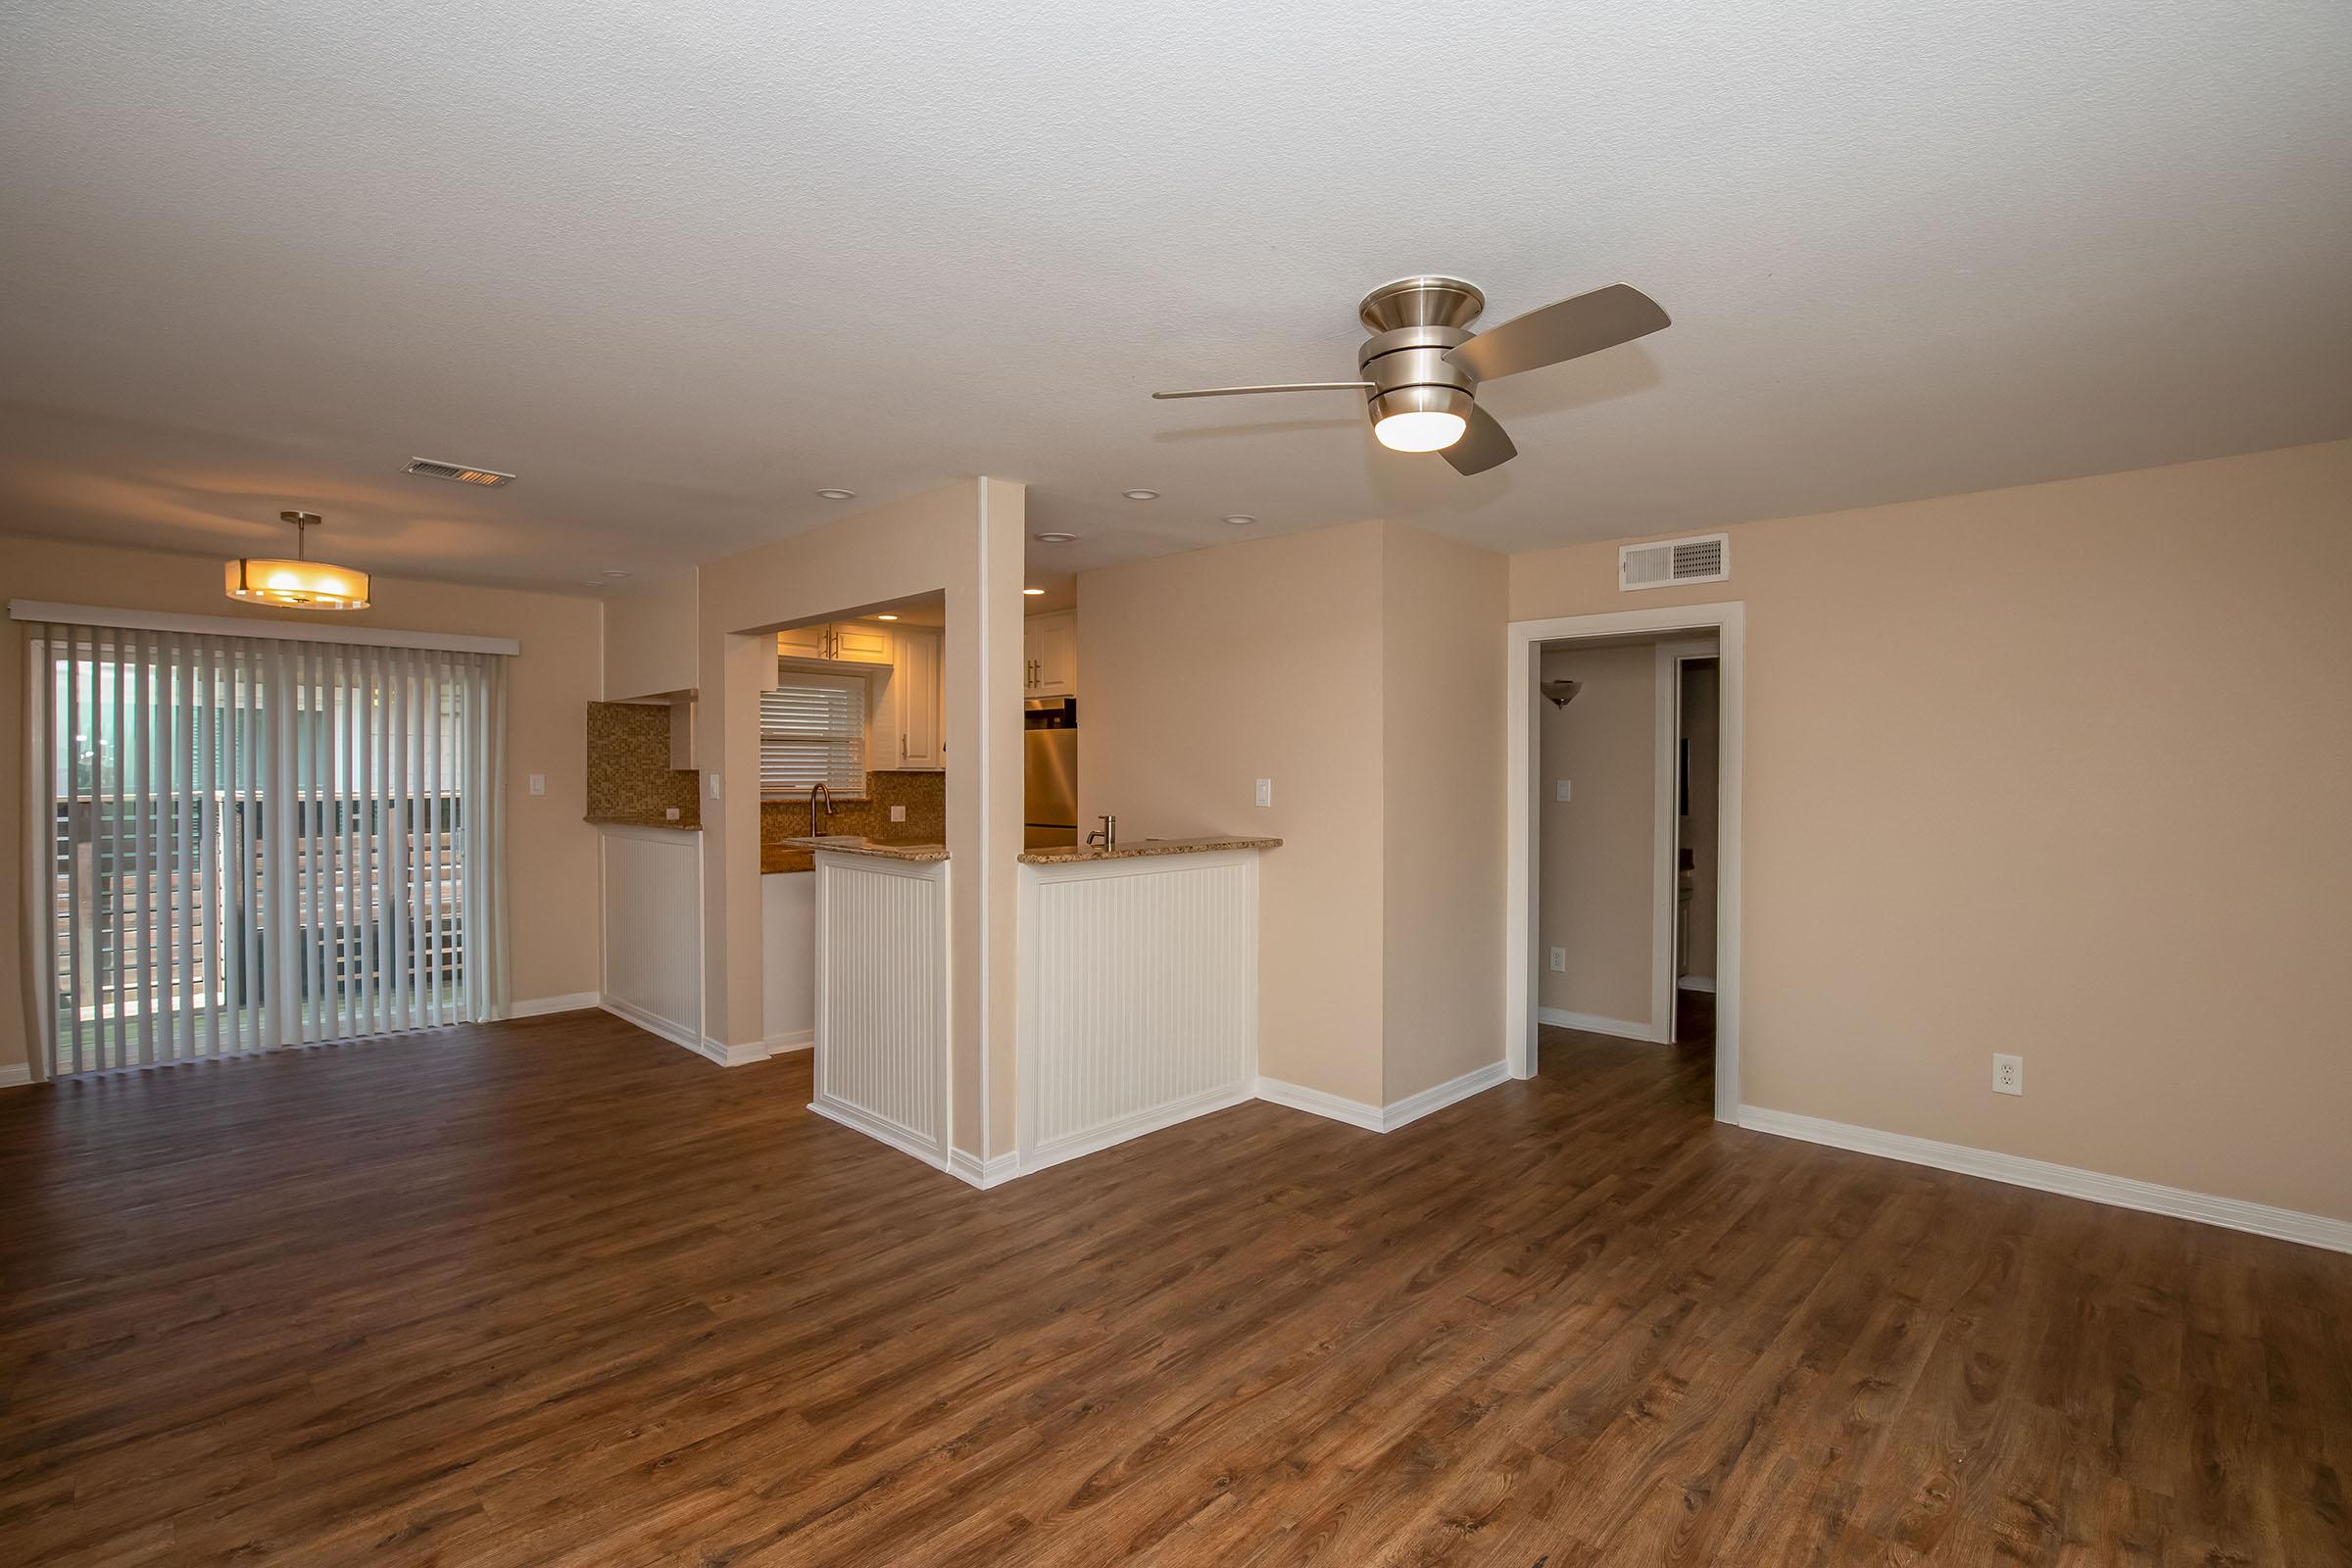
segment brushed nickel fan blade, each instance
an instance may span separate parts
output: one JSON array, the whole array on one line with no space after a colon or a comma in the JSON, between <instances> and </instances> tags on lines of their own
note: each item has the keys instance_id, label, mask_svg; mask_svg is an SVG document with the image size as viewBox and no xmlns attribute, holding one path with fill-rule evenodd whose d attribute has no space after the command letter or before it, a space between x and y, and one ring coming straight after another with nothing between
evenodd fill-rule
<instances>
[{"instance_id":1,"label":"brushed nickel fan blade","mask_svg":"<svg viewBox=\"0 0 2352 1568\"><path fill-rule=\"evenodd\" d=\"M1337 381L1234 386L1200 389L1154 392L1152 396L1157 400L1300 391L1369 390L1373 384L1365 380Z\"/></svg>"},{"instance_id":2,"label":"brushed nickel fan blade","mask_svg":"<svg viewBox=\"0 0 2352 1568\"><path fill-rule=\"evenodd\" d=\"M1474 336L1450 350L1446 357L1485 380L1517 373L1577 358L1646 335L1671 324L1667 314L1653 301L1632 286L1617 284L1566 299L1527 313Z\"/></svg>"},{"instance_id":3,"label":"brushed nickel fan blade","mask_svg":"<svg viewBox=\"0 0 2352 1568\"><path fill-rule=\"evenodd\" d=\"M1467 477L1499 466L1516 456L1515 445L1497 421L1484 408L1473 405L1464 435L1441 454L1459 472Z\"/></svg>"}]
</instances>

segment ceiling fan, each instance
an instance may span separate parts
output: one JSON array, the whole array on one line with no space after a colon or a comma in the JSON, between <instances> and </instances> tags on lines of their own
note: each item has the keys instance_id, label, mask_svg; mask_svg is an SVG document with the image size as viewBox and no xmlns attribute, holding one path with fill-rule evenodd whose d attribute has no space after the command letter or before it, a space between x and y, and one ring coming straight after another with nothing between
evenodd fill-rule
<instances>
[{"instance_id":1,"label":"ceiling fan","mask_svg":"<svg viewBox=\"0 0 2352 1568\"><path fill-rule=\"evenodd\" d=\"M1407 452L1441 451L1456 471L1469 476L1496 466L1516 456L1515 444L1475 399L1480 382L1571 360L1646 335L1671 324L1666 313L1646 295L1625 284L1612 285L1546 305L1478 334L1466 328L1486 307L1483 292L1466 280L1423 274L1397 280L1371 291L1359 305L1359 318L1373 334L1358 350L1359 371L1368 379L1221 387L1152 393L1155 400L1297 391L1362 391L1377 438L1388 448Z\"/></svg>"}]
</instances>

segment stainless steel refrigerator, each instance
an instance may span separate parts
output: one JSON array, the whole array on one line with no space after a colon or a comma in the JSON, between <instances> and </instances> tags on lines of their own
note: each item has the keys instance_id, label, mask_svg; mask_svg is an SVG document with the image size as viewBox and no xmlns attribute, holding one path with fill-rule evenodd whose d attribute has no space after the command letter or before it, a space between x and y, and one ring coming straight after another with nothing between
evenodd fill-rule
<instances>
[{"instance_id":1,"label":"stainless steel refrigerator","mask_svg":"<svg viewBox=\"0 0 2352 1568\"><path fill-rule=\"evenodd\" d=\"M1075 699L1040 698L1027 701L1024 718L1024 787L1025 848L1035 850L1078 843L1076 797L1078 751L1077 712Z\"/></svg>"}]
</instances>

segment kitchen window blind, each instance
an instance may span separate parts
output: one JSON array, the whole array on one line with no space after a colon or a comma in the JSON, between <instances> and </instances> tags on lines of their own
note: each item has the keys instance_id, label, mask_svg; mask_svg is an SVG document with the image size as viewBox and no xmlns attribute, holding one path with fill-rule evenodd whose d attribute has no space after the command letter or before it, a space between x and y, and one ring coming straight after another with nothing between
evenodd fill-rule
<instances>
[{"instance_id":1,"label":"kitchen window blind","mask_svg":"<svg viewBox=\"0 0 2352 1568\"><path fill-rule=\"evenodd\" d=\"M822 782L834 796L857 797L865 795L865 717L866 684L862 678L785 671L777 687L761 695L760 766L762 797L779 797L802 793Z\"/></svg>"}]
</instances>

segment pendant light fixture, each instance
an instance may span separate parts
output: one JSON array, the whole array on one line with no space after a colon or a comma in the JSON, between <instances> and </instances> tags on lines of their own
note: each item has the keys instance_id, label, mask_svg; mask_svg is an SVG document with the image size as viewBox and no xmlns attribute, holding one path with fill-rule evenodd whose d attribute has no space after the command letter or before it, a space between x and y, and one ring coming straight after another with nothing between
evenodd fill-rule
<instances>
[{"instance_id":1,"label":"pendant light fixture","mask_svg":"<svg viewBox=\"0 0 2352 1568\"><path fill-rule=\"evenodd\" d=\"M369 580L368 572L307 560L306 530L321 523L320 515L305 512L281 511L280 518L297 529L297 556L293 559L243 558L225 563L225 593L233 599L306 609L360 610L369 606Z\"/></svg>"}]
</instances>

